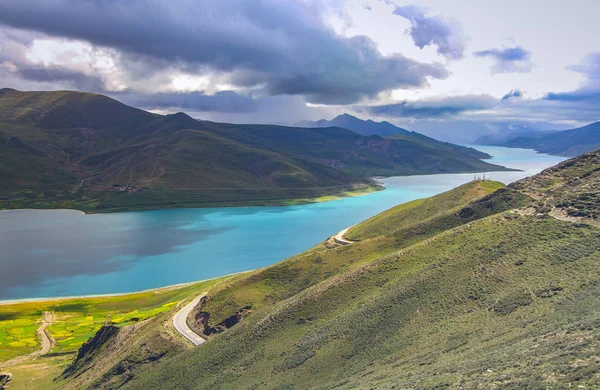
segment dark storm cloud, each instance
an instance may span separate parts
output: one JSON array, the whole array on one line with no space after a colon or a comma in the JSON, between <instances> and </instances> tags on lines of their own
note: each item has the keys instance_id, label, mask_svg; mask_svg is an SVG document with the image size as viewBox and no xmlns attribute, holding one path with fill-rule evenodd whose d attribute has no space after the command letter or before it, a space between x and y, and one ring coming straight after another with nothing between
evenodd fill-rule
<instances>
[{"instance_id":1,"label":"dark storm cloud","mask_svg":"<svg viewBox=\"0 0 600 390\"><path fill-rule=\"evenodd\" d=\"M459 23L437 16L427 16L424 9L418 6L412 5L398 7L394 10L394 14L401 16L407 19L412 23L409 32L416 46L422 49L426 46L431 45L437 46L437 52L449 59L460 59L464 57L465 43L466 38Z\"/></svg>"},{"instance_id":2,"label":"dark storm cloud","mask_svg":"<svg viewBox=\"0 0 600 390\"><path fill-rule=\"evenodd\" d=\"M534 65L530 62L531 52L521 47L517 46L516 47L499 49L491 49L474 52L474 56L482 58L487 57L494 59L495 64L491 71L494 73L530 73Z\"/></svg>"},{"instance_id":3,"label":"dark storm cloud","mask_svg":"<svg viewBox=\"0 0 600 390\"><path fill-rule=\"evenodd\" d=\"M112 94L112 96L125 103L134 106L149 109L164 109L173 108L188 109L193 111L208 112L241 113L257 112L261 105L261 99L255 99L251 97L240 95L232 91L222 91L211 95L207 95L203 92L192 92L170 93L170 92L151 94Z\"/></svg>"},{"instance_id":4,"label":"dark storm cloud","mask_svg":"<svg viewBox=\"0 0 600 390\"><path fill-rule=\"evenodd\" d=\"M373 115L395 118L414 118L418 119L431 118L436 118L452 116L469 111L477 111L492 108L497 105L498 100L490 96L484 95L467 95L462 96L432 100L425 100L410 102L405 101L400 103L375 106L369 106L360 108L361 111L366 111Z\"/></svg>"},{"instance_id":5,"label":"dark storm cloud","mask_svg":"<svg viewBox=\"0 0 600 390\"><path fill-rule=\"evenodd\" d=\"M423 64L398 54L387 56L381 55L373 41L365 36L349 38L339 36L321 20L317 2L261 0L254 1L230 0L174 1L170 2L133 0L129 1L103 0L90 1L58 0L50 2L21 0L0 2L0 23L20 29L28 29L56 36L85 40L97 45L118 49L131 63L145 63L155 67L174 67L190 72L224 73L237 85L263 88L272 95L305 95L310 102L323 103L351 103L363 97L371 97L384 90L423 86L429 77L444 78L449 75L441 64Z\"/></svg>"},{"instance_id":6,"label":"dark storm cloud","mask_svg":"<svg viewBox=\"0 0 600 390\"><path fill-rule=\"evenodd\" d=\"M104 92L104 85L103 81L100 77L89 75L65 68L53 67L26 67L20 67L17 71L18 76L27 80L41 82L66 82L71 85L71 87L78 90L94 92Z\"/></svg>"},{"instance_id":7,"label":"dark storm cloud","mask_svg":"<svg viewBox=\"0 0 600 390\"><path fill-rule=\"evenodd\" d=\"M503 96L501 99L503 101L513 98L519 98L523 96L523 92L518 89L513 89Z\"/></svg>"}]
</instances>

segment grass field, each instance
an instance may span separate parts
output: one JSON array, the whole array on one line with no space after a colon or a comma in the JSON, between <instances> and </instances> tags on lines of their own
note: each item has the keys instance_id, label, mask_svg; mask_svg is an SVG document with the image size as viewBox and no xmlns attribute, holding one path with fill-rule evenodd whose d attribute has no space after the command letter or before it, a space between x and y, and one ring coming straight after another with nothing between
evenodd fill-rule
<instances>
[{"instance_id":1,"label":"grass field","mask_svg":"<svg viewBox=\"0 0 600 390\"><path fill-rule=\"evenodd\" d=\"M177 287L172 287L124 295L88 298L80 298L0 304L0 363L18 356L28 354L40 348L40 343L35 332L45 311L54 312L56 322L47 328L56 343L51 353L76 352L81 345L95 334L102 325L111 324L122 326L133 324L148 319L173 308L182 300L208 290L228 277Z\"/></svg>"}]
</instances>

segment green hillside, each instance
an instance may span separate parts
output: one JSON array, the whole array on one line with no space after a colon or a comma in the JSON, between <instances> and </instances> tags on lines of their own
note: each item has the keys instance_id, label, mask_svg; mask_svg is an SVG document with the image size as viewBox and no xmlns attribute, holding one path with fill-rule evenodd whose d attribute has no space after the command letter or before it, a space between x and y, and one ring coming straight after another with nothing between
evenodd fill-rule
<instances>
[{"instance_id":1,"label":"green hillside","mask_svg":"<svg viewBox=\"0 0 600 390\"><path fill-rule=\"evenodd\" d=\"M183 113L161 116L130 107L105 96L70 91L30 92L2 89L0 95L0 198L1 208L75 208L90 212L171 207L199 207L223 205L285 204L339 194L371 191L379 188L369 177L374 176L458 172L476 172L506 169L480 160L484 155L458 152L446 147L433 147L409 140L392 140L374 136L362 136L349 130L339 128L313 129L260 125L234 125L195 120Z\"/></svg>"},{"instance_id":2,"label":"green hillside","mask_svg":"<svg viewBox=\"0 0 600 390\"><path fill-rule=\"evenodd\" d=\"M123 345L99 336L90 343L108 352L93 356L81 356L76 366L87 373L83 376L65 374L57 383L66 388L199 388L299 388L506 388L593 388L600 378L597 362L600 336L599 293L600 230L595 195L600 185L600 151L573 159L506 187L492 181L474 181L437 196L398 206L351 228L346 237L359 241L343 247L327 240L308 251L267 268L236 277L215 287L187 319L194 329L209 337L209 343L189 350L175 347L164 332L171 317L166 313L149 321L144 327L135 330L144 336L129 338Z\"/></svg>"},{"instance_id":3,"label":"green hillside","mask_svg":"<svg viewBox=\"0 0 600 390\"><path fill-rule=\"evenodd\" d=\"M362 240L348 246L329 248L324 244L284 262L241 278L212 293L194 316L197 326L211 336L210 343L161 364L158 370L146 373L129 384L131 388L157 388L166 383L175 388L249 388L440 388L447 387L544 388L597 383L598 317L600 302L598 296L600 232L591 214L573 221L556 218L564 203L552 205L558 193L580 199L580 194L600 183L600 152L566 162L501 190L495 182L474 182L438 196L393 209L359 225L349 232Z\"/></svg>"}]
</instances>

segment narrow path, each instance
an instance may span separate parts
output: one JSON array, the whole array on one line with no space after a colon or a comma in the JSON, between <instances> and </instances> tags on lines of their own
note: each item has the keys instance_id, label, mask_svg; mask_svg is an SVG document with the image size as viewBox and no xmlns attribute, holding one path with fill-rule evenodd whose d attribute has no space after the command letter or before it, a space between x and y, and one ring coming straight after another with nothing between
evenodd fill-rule
<instances>
[{"instance_id":1,"label":"narrow path","mask_svg":"<svg viewBox=\"0 0 600 390\"><path fill-rule=\"evenodd\" d=\"M182 335L196 346L201 344L207 341L202 337L193 331L189 326L187 322L187 318L189 314L202 298L206 296L206 293L203 293L188 304L184 308L177 312L173 318L173 325L176 330Z\"/></svg>"},{"instance_id":2,"label":"narrow path","mask_svg":"<svg viewBox=\"0 0 600 390\"><path fill-rule=\"evenodd\" d=\"M42 320L42 324L36 331L41 340L41 346L42 346L41 350L34 352L34 354L39 355L43 355L49 352L54 345L54 341L50 335L46 328L54 322L54 312L46 311Z\"/></svg>"},{"instance_id":3,"label":"narrow path","mask_svg":"<svg viewBox=\"0 0 600 390\"><path fill-rule=\"evenodd\" d=\"M19 356L11 360L1 363L0 364L0 370L14 365L19 364L30 358L34 358L37 356L47 354L51 349L54 345L54 341L50 335L46 328L50 325L55 322L54 313L47 310L41 320L41 324L36 330L36 332L40 338L41 342L41 349L33 352L27 355Z\"/></svg>"},{"instance_id":4,"label":"narrow path","mask_svg":"<svg viewBox=\"0 0 600 390\"><path fill-rule=\"evenodd\" d=\"M338 244L342 245L346 245L354 243L355 241L348 240L343 237L352 226L349 227L344 229L338 233L333 237L333 240Z\"/></svg>"}]
</instances>

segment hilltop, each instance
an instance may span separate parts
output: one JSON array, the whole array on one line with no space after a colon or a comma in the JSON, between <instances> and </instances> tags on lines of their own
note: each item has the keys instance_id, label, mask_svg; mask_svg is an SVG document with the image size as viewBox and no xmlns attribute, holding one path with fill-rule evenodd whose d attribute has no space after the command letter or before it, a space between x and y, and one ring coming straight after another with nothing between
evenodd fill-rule
<instances>
[{"instance_id":1,"label":"hilltop","mask_svg":"<svg viewBox=\"0 0 600 390\"><path fill-rule=\"evenodd\" d=\"M347 129L336 127L317 129L262 125L239 125L196 120L183 113L159 115L128 106L106 96L70 91L30 92L2 89L0 93L0 177L3 183L0 193L3 208L77 208L88 212L171 207L199 207L223 205L284 204L325 196L379 189L369 177L380 176L504 170L504 168L480 160L489 156L471 149L406 139L387 139L376 135L364 136Z\"/></svg>"},{"instance_id":2,"label":"hilltop","mask_svg":"<svg viewBox=\"0 0 600 390\"><path fill-rule=\"evenodd\" d=\"M84 387L164 388L166 382L170 388L467 388L561 388L571 386L588 388L598 382L597 352L600 328L596 313L600 310L599 290L600 233L596 195L600 181L600 151L572 159L506 187L494 181L474 181L440 195L397 206L348 230L346 237L356 242L342 247L327 240L308 251L267 268L239 276L215 288L188 317L188 323L210 340L195 349L167 350L160 318L148 322L143 331L144 349L138 347L140 340L130 338L123 344L96 340L97 346L107 349L101 360L75 363L87 376L73 376L66 371L61 383L65 388Z\"/></svg>"}]
</instances>

